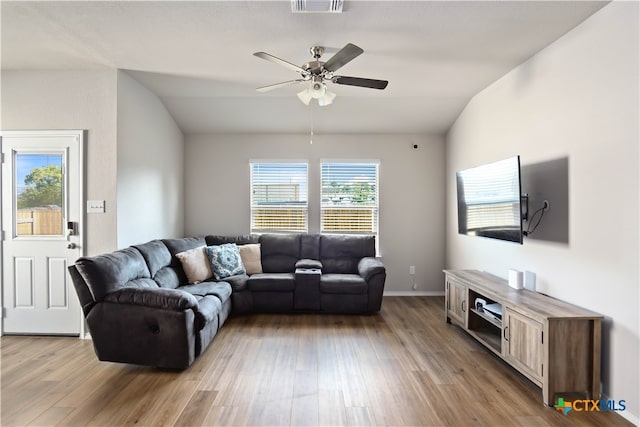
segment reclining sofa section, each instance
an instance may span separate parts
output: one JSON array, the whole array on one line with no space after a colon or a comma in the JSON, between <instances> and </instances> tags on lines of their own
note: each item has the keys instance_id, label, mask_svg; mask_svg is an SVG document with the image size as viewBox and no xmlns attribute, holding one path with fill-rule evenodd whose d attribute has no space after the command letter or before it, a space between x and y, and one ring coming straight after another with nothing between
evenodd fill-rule
<instances>
[{"instance_id":1,"label":"reclining sofa section","mask_svg":"<svg viewBox=\"0 0 640 427\"><path fill-rule=\"evenodd\" d=\"M99 360L176 369L185 369L206 349L230 314L243 314L257 312L373 313L380 310L386 275L385 267L375 256L375 241L373 236L356 236L305 234L288 235L264 234L239 236L213 236L155 240L100 256L80 258L69 270L91 334L95 351ZM236 275L217 282L212 280L190 285L176 254L196 247L219 245L226 243L244 244L260 243L262 273Z\"/></svg>"}]
</instances>

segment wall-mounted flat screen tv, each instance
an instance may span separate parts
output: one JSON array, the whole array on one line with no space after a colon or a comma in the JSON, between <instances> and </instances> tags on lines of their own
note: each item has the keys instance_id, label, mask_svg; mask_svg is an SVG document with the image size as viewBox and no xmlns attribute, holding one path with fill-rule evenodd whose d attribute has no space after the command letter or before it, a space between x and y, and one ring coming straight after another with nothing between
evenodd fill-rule
<instances>
[{"instance_id":1,"label":"wall-mounted flat screen tv","mask_svg":"<svg viewBox=\"0 0 640 427\"><path fill-rule=\"evenodd\" d=\"M516 242L522 244L523 238L523 225L521 201L520 163L519 156L510 158L457 172L458 228L460 234L474 236L478 236Z\"/></svg>"}]
</instances>

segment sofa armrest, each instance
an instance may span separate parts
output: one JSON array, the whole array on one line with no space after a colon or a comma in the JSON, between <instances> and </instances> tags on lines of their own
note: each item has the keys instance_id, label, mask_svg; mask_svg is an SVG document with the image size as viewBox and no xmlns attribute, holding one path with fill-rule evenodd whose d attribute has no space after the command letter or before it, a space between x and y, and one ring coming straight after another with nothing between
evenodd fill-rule
<instances>
[{"instance_id":1,"label":"sofa armrest","mask_svg":"<svg viewBox=\"0 0 640 427\"><path fill-rule=\"evenodd\" d=\"M113 303L135 305L154 308L158 308L173 311L182 311L186 309L192 309L197 310L198 301L192 294L174 289L156 288L124 288L108 294L104 297L104 301Z\"/></svg>"},{"instance_id":2,"label":"sofa armrest","mask_svg":"<svg viewBox=\"0 0 640 427\"><path fill-rule=\"evenodd\" d=\"M358 271L361 277L367 282L376 274L386 273L386 269L381 261L373 257L365 257L360 260L358 264Z\"/></svg>"}]
</instances>

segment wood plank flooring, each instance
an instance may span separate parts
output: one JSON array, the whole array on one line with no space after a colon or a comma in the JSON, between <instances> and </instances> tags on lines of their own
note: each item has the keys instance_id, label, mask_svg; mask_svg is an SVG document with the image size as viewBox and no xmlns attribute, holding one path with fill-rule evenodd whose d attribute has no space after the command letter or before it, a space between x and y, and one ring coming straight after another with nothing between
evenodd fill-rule
<instances>
[{"instance_id":1,"label":"wood plank flooring","mask_svg":"<svg viewBox=\"0 0 640 427\"><path fill-rule=\"evenodd\" d=\"M380 314L363 316L323 315L250 315L229 319L211 345L189 369L178 372L97 361L90 341L73 338L4 336L1 343L1 425L118 426L122 425L175 426L314 426L369 426L631 426L624 418L612 412L582 413L572 411L567 416L543 404L540 390L470 338L459 328L444 322L444 300L440 297L385 297Z\"/></svg>"}]
</instances>

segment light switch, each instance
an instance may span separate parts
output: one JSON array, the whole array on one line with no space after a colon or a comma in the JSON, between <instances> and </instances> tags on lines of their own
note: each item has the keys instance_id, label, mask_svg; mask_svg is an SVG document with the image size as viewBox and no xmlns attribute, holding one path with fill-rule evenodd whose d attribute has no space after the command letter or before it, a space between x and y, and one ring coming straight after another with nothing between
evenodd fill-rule
<instances>
[{"instance_id":1,"label":"light switch","mask_svg":"<svg viewBox=\"0 0 640 427\"><path fill-rule=\"evenodd\" d=\"M87 208L86 212L89 213L104 213L105 211L105 201L103 200L90 200L88 201L87 202Z\"/></svg>"}]
</instances>

